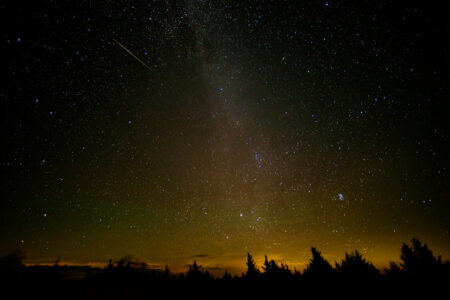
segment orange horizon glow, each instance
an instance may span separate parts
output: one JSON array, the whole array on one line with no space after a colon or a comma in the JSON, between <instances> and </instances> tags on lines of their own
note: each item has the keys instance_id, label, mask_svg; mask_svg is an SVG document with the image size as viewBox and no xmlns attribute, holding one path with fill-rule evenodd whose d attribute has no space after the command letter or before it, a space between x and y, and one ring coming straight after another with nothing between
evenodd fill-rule
<instances>
[{"instance_id":1,"label":"orange horizon glow","mask_svg":"<svg viewBox=\"0 0 450 300\"><path fill-rule=\"evenodd\" d=\"M226 270L233 275L240 276L246 269L246 263L247 253L242 253L242 255L234 255L226 257L193 257L180 262L173 263L160 261L146 260L142 260L135 258L137 262L146 264L146 269L163 270L167 264L172 274L185 273L194 260L203 268L216 276L222 276ZM390 262L400 262L400 245L395 251L391 251L390 255L372 253L368 254L363 250L353 249L359 251L365 259L372 263L381 272L390 265ZM293 256L289 257L280 253L266 256L270 259L274 259L278 263L283 263L288 265L291 271L297 270L303 272L309 262L311 256L309 252L305 252L303 256ZM109 259L104 261L87 261L65 260L59 260L57 265L64 266L87 266L95 268L103 268L107 267ZM55 264L56 259L25 259L23 263L27 266L33 266L37 265L44 266L51 266ZM332 254L328 256L326 252L321 251L323 256L334 266L336 262L340 262L344 257L345 253L349 253L354 250L346 250L339 256ZM265 254L259 253L251 253L257 265L260 269L264 262ZM120 258L112 259L112 263L116 263ZM433 252L437 256L442 255L441 253ZM447 258L443 257L444 261Z\"/></svg>"}]
</instances>

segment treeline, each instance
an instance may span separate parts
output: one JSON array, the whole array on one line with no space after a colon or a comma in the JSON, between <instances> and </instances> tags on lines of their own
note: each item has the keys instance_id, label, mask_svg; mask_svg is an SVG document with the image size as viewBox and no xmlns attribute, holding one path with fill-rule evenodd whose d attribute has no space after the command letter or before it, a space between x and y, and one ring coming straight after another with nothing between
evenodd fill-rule
<instances>
[{"instance_id":1,"label":"treeline","mask_svg":"<svg viewBox=\"0 0 450 300\"><path fill-rule=\"evenodd\" d=\"M180 274L171 273L168 267L163 270L154 270L128 256L114 263L110 260L105 269L84 268L61 266L57 263L49 267L35 266L26 267L22 264L23 256L18 250L0 258L0 281L4 295L12 295L12 298L66 298L77 299L82 298L95 299L166 298L187 298L228 299L232 297L259 298L274 298L289 297L299 299L335 298L406 299L449 298L448 285L450 281L450 264L448 260L444 262L440 256L436 257L428 247L416 239L412 239L411 244L402 244L399 264L391 262L390 267L380 271L357 251L346 253L341 262L329 263L315 247L311 248L312 257L303 271L291 270L287 264L277 262L266 256L263 265L258 266L249 252L247 256L246 271L240 276L233 276L227 272L221 278L215 278L208 270L197 264L195 260L186 273ZM70 269L84 275L70 278L65 276Z\"/></svg>"}]
</instances>

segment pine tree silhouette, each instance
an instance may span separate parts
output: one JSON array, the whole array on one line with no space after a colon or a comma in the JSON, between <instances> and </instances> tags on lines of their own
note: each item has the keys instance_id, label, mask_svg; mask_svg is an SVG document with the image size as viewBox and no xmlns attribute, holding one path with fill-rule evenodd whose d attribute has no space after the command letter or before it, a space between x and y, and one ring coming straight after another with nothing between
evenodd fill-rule
<instances>
[{"instance_id":1,"label":"pine tree silhouette","mask_svg":"<svg viewBox=\"0 0 450 300\"><path fill-rule=\"evenodd\" d=\"M438 269L443 265L440 255L436 258L426 244L422 244L418 239L414 238L410 241L412 242L412 246L403 243L400 257L402 261L400 265L405 271L414 276L427 276L439 271Z\"/></svg>"},{"instance_id":2,"label":"pine tree silhouette","mask_svg":"<svg viewBox=\"0 0 450 300\"><path fill-rule=\"evenodd\" d=\"M271 278L276 280L286 278L292 275L287 265L282 263L279 266L273 259L269 261L266 254L265 259L265 261L263 267L262 267L264 271L264 276L267 278Z\"/></svg>"},{"instance_id":3,"label":"pine tree silhouette","mask_svg":"<svg viewBox=\"0 0 450 300\"><path fill-rule=\"evenodd\" d=\"M243 277L250 279L255 279L260 273L260 271L255 262L251 254L249 253L248 253L246 265L247 265L247 272L243 274Z\"/></svg>"},{"instance_id":4,"label":"pine tree silhouette","mask_svg":"<svg viewBox=\"0 0 450 300\"><path fill-rule=\"evenodd\" d=\"M209 272L207 271L203 271L200 265L199 267L197 263L194 259L192 266L189 266L189 269L186 275L186 278L194 280L199 280L212 278Z\"/></svg>"},{"instance_id":5,"label":"pine tree silhouette","mask_svg":"<svg viewBox=\"0 0 450 300\"><path fill-rule=\"evenodd\" d=\"M223 280L228 281L232 280L232 278L231 274L227 271L226 270L222 278Z\"/></svg>"},{"instance_id":6,"label":"pine tree silhouette","mask_svg":"<svg viewBox=\"0 0 450 300\"><path fill-rule=\"evenodd\" d=\"M322 256L320 251L318 251L315 247L311 247L312 257L303 274L307 277L327 277L331 276L334 272L334 270L329 262Z\"/></svg>"},{"instance_id":7,"label":"pine tree silhouette","mask_svg":"<svg viewBox=\"0 0 450 300\"><path fill-rule=\"evenodd\" d=\"M345 277L350 277L353 279L357 279L359 280L364 279L373 278L378 275L379 275L379 271L375 268L373 264L367 261L362 255L356 250L350 254L345 253L345 257L340 264L336 263L336 268L339 273Z\"/></svg>"},{"instance_id":8,"label":"pine tree silhouette","mask_svg":"<svg viewBox=\"0 0 450 300\"><path fill-rule=\"evenodd\" d=\"M199 276L200 271L199 270L198 266L196 262L196 260L195 259L193 263L190 267L189 265L189 269L186 275L187 275L188 278L197 279Z\"/></svg>"},{"instance_id":9,"label":"pine tree silhouette","mask_svg":"<svg viewBox=\"0 0 450 300\"><path fill-rule=\"evenodd\" d=\"M165 279L169 279L171 277L170 270L168 266L169 265L166 265L163 273L163 278Z\"/></svg>"},{"instance_id":10,"label":"pine tree silhouette","mask_svg":"<svg viewBox=\"0 0 450 300\"><path fill-rule=\"evenodd\" d=\"M432 251L415 238L410 245L404 244L401 249L401 264L392 263L383 275L357 251L346 253L344 259L333 267L315 247L311 248L312 256L303 274L296 270L293 275L287 265L266 257L260 271L251 254L247 253L246 270L240 278L227 272L220 278L215 279L211 274L194 260L187 273L177 274L170 274L169 268L152 270L131 256L125 256L114 264L111 259L103 270L88 269L86 278L69 279L65 277L70 268L78 268L73 266L59 266L57 262L52 266L25 266L22 262L23 255L19 252L14 252L0 258L0 291L0 298L9 293L19 293L17 298L49 298L46 296L67 295L77 294L76 298L85 298L85 291L92 292L92 298L97 299L98 295L110 298L126 299L147 297L151 293L155 298L178 299L198 299L204 297L229 299L237 295L250 298L267 299L296 298L357 299L399 298L412 299L448 298L447 286L450 281L450 262L443 263L440 256L434 256Z\"/></svg>"}]
</instances>

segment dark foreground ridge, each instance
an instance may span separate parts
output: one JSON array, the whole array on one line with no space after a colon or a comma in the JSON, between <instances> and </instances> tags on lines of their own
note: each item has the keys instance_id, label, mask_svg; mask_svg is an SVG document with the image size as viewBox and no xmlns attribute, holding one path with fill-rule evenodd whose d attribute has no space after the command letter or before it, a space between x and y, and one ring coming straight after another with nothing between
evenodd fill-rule
<instances>
[{"instance_id":1,"label":"dark foreground ridge","mask_svg":"<svg viewBox=\"0 0 450 300\"><path fill-rule=\"evenodd\" d=\"M450 263L434 256L429 248L416 239L412 239L412 245L403 244L400 256L401 264L391 263L390 267L380 272L357 251L346 253L344 259L333 267L316 248L311 247L312 257L304 272L290 270L288 265L265 258L264 265L258 268L249 252L247 259L247 271L240 276L232 276L226 272L222 278L216 278L194 261L186 274L172 274L167 267L163 270L148 269L144 263L139 263L127 256L114 264L111 260L104 269L85 267L61 266L56 263L52 266L24 266L22 262L23 256L18 250L0 258L1 299L231 299L235 298L242 299L450 299L449 287L450 279Z\"/></svg>"}]
</instances>

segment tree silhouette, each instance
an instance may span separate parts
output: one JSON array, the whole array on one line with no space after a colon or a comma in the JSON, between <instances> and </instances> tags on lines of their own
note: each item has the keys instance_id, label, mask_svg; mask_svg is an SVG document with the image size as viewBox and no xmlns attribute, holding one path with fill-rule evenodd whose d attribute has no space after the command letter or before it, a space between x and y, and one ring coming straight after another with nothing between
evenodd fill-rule
<instances>
[{"instance_id":1,"label":"tree silhouette","mask_svg":"<svg viewBox=\"0 0 450 300\"><path fill-rule=\"evenodd\" d=\"M410 241L412 242L412 246L403 243L400 257L402 261L400 265L405 271L414 276L422 276L431 275L439 269L442 265L441 257L440 256L436 258L426 244L422 244L418 239L414 238Z\"/></svg>"},{"instance_id":2,"label":"tree silhouette","mask_svg":"<svg viewBox=\"0 0 450 300\"><path fill-rule=\"evenodd\" d=\"M195 259L192 266L191 266L189 271L191 271L191 273L196 273L200 272L199 269L199 268L197 264Z\"/></svg>"},{"instance_id":3,"label":"tree silhouette","mask_svg":"<svg viewBox=\"0 0 450 300\"><path fill-rule=\"evenodd\" d=\"M170 278L171 274L170 275L170 270L167 264L165 267L165 269L163 273L163 278L168 279Z\"/></svg>"},{"instance_id":4,"label":"tree silhouette","mask_svg":"<svg viewBox=\"0 0 450 300\"><path fill-rule=\"evenodd\" d=\"M232 280L232 278L231 274L227 271L226 270L222 278L223 280L228 281Z\"/></svg>"},{"instance_id":5,"label":"tree silhouette","mask_svg":"<svg viewBox=\"0 0 450 300\"><path fill-rule=\"evenodd\" d=\"M19 249L7 254L0 258L0 282L10 285L12 282L16 283L21 279L21 274L25 267L22 262L25 257L24 253Z\"/></svg>"},{"instance_id":6,"label":"tree silhouette","mask_svg":"<svg viewBox=\"0 0 450 300\"><path fill-rule=\"evenodd\" d=\"M114 266L113 267L112 259L109 259L108 264L106 268L107 273L108 272L111 272L112 271Z\"/></svg>"},{"instance_id":7,"label":"tree silhouette","mask_svg":"<svg viewBox=\"0 0 450 300\"><path fill-rule=\"evenodd\" d=\"M10 272L15 272L20 270L23 266L22 261L25 257L22 251L18 249L11 252L0 258L0 269L3 270Z\"/></svg>"},{"instance_id":8,"label":"tree silhouette","mask_svg":"<svg viewBox=\"0 0 450 300\"><path fill-rule=\"evenodd\" d=\"M406 272L398 264L394 262L390 262L389 268L385 268L384 271L386 279L391 282L398 282L403 280L405 276Z\"/></svg>"},{"instance_id":9,"label":"tree silhouette","mask_svg":"<svg viewBox=\"0 0 450 300\"><path fill-rule=\"evenodd\" d=\"M249 253L248 253L246 265L247 265L247 272L243 274L243 278L244 277L248 279L253 279L257 277L260 273L260 271L255 262L251 254Z\"/></svg>"},{"instance_id":10,"label":"tree silhouette","mask_svg":"<svg viewBox=\"0 0 450 300\"><path fill-rule=\"evenodd\" d=\"M331 276L334 272L334 270L329 262L322 256L320 251L318 251L315 247L311 247L312 257L303 274L307 277L327 277Z\"/></svg>"},{"instance_id":11,"label":"tree silhouette","mask_svg":"<svg viewBox=\"0 0 450 300\"><path fill-rule=\"evenodd\" d=\"M26 266L22 263L23 255L20 251L15 251L0 258L0 293L0 297L16 292L17 298L42 299L70 296L74 299L83 298L87 299L110 298L124 299L144 298L151 294L154 298L176 299L231 298L237 295L250 298L267 299L296 298L307 299L311 298L342 299L373 299L384 298L419 299L440 298L448 298L447 286L450 281L450 262L443 263L441 257L435 257L430 249L415 238L410 245L403 244L401 251L401 262L391 264L384 274L380 274L377 269L356 250L350 253L345 253L345 257L333 267L315 247L311 248L312 256L303 274L296 270L293 274L285 263L278 263L266 256L260 271L251 254L247 253L246 270L240 278L227 272L220 278L216 278L194 260L187 273L171 274L168 267L156 270L149 268L143 263L130 256L125 256L117 262L110 260L103 270L98 268L89 268L87 277L72 279L66 277L69 272L87 270L78 266L60 266L57 262L52 266Z\"/></svg>"},{"instance_id":12,"label":"tree silhouette","mask_svg":"<svg viewBox=\"0 0 450 300\"><path fill-rule=\"evenodd\" d=\"M203 271L200 265L199 267L197 263L194 259L193 265L189 266L189 269L186 275L187 278L193 280L209 279L211 276L208 271Z\"/></svg>"},{"instance_id":13,"label":"tree silhouette","mask_svg":"<svg viewBox=\"0 0 450 300\"><path fill-rule=\"evenodd\" d=\"M373 278L379 275L379 271L375 268L373 264L367 261L362 256L356 249L352 254L345 253L345 257L340 264L336 263L336 268L339 274L343 275L345 277L350 277L353 279L366 279Z\"/></svg>"},{"instance_id":14,"label":"tree silhouette","mask_svg":"<svg viewBox=\"0 0 450 300\"><path fill-rule=\"evenodd\" d=\"M273 259L269 261L267 255L265 257L265 261L263 267L262 267L264 271L264 276L267 278L278 279L285 278L291 275L292 275L287 265L282 263L281 263L280 267Z\"/></svg>"}]
</instances>

